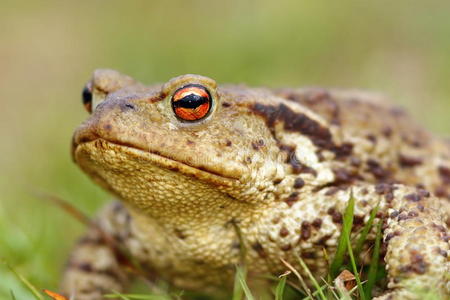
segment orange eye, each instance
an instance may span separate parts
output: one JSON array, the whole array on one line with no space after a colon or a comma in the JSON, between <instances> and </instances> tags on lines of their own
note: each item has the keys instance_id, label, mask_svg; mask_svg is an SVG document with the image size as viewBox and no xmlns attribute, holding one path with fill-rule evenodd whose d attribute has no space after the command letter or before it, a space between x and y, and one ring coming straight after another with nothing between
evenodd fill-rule
<instances>
[{"instance_id":1,"label":"orange eye","mask_svg":"<svg viewBox=\"0 0 450 300\"><path fill-rule=\"evenodd\" d=\"M92 112L92 93L89 87L87 86L86 85L83 89L82 94L82 98L83 104L86 110L90 113Z\"/></svg>"},{"instance_id":2,"label":"orange eye","mask_svg":"<svg viewBox=\"0 0 450 300\"><path fill-rule=\"evenodd\" d=\"M203 118L207 115L211 108L212 104L212 100L210 94L206 88L201 85L195 84L191 84L183 87L177 90L172 97L172 107L177 117L183 120L188 121L194 121L199 120Z\"/></svg>"}]
</instances>

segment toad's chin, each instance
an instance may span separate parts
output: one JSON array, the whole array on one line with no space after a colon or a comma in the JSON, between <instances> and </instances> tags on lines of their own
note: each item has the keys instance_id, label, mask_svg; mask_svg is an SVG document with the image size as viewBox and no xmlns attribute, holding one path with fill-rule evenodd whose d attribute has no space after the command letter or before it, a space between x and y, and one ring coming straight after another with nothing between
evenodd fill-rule
<instances>
[{"instance_id":1,"label":"toad's chin","mask_svg":"<svg viewBox=\"0 0 450 300\"><path fill-rule=\"evenodd\" d=\"M80 167L100 184L110 190L117 182L108 182L110 177L114 178L113 174L124 178L125 183L128 175L130 179L140 173L149 175L147 182L154 181L159 179L158 173L163 171L173 173L172 179L178 176L187 176L206 183L227 188L232 187L238 183L238 179L221 176L208 171L209 170L202 170L184 163L153 153L125 145L122 145L100 138L75 145L72 150L74 159ZM150 170L154 171L149 173Z\"/></svg>"}]
</instances>

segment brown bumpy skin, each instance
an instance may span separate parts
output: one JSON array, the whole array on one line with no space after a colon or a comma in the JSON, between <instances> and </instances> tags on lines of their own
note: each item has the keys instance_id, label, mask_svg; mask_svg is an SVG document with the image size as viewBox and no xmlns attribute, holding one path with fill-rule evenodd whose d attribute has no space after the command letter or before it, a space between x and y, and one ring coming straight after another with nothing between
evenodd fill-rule
<instances>
[{"instance_id":1,"label":"brown bumpy skin","mask_svg":"<svg viewBox=\"0 0 450 300\"><path fill-rule=\"evenodd\" d=\"M449 272L450 272L448 223L450 212L450 146L415 125L403 111L385 104L379 96L353 91L329 91L322 89L289 89L273 90L240 86L219 86L211 79L196 75L186 75L175 78L163 85L145 86L126 76L112 70L97 70L87 86L92 93L92 114L76 131L73 138L73 159L95 181L122 201L106 208L99 216L97 223L77 245L67 265L62 286L63 292L80 300L101 299L106 292L124 290L131 279L130 267L119 248L124 249L150 278L162 278L183 289L215 293L232 285L235 265L242 260L241 243L246 247L244 260L252 279L268 274L277 275L285 271L281 257L302 272L296 256L301 256L317 279L326 275L328 268L323 249L330 255L334 255L342 226L342 216L352 192L356 201L352 237L356 239L374 207L379 206L376 222L383 220L383 239L389 284L379 299L419 299L421 293L432 292L444 299L450 296ZM178 118L172 106L172 94L186 85L202 86L211 95L210 111L199 119L188 121ZM364 249L369 251L376 234L371 231ZM104 237L100 232L106 232L112 241ZM194 109L190 103L185 112Z\"/></svg>"}]
</instances>

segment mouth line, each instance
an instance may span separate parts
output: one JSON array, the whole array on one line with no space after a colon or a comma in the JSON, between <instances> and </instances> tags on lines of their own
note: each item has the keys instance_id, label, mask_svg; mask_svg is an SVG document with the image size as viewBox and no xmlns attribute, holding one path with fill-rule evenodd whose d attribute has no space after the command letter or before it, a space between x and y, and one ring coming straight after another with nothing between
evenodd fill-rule
<instances>
[{"instance_id":1,"label":"mouth line","mask_svg":"<svg viewBox=\"0 0 450 300\"><path fill-rule=\"evenodd\" d=\"M228 177L213 171L201 167L195 166L189 164L163 155L158 151L152 151L148 149L145 149L129 144L123 142L107 140L99 136L88 140L84 140L74 145L73 152L73 157L80 146L92 143L102 142L125 150L125 152L141 155L139 156L144 156L152 163L157 164L161 167L172 171L179 172L186 175L193 175L196 177L211 177L221 182L227 181L229 186L234 182L238 181L238 178ZM204 175L202 176L195 176L196 175Z\"/></svg>"}]
</instances>

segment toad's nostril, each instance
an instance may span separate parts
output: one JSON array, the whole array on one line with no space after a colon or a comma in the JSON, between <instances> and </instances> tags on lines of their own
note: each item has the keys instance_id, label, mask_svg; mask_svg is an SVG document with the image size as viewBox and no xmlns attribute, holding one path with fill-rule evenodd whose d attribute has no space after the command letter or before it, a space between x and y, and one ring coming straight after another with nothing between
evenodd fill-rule
<instances>
[{"instance_id":1,"label":"toad's nostril","mask_svg":"<svg viewBox=\"0 0 450 300\"><path fill-rule=\"evenodd\" d=\"M122 111L131 110L135 110L136 108L135 106L129 103L125 103L121 105L120 106L122 110Z\"/></svg>"}]
</instances>

